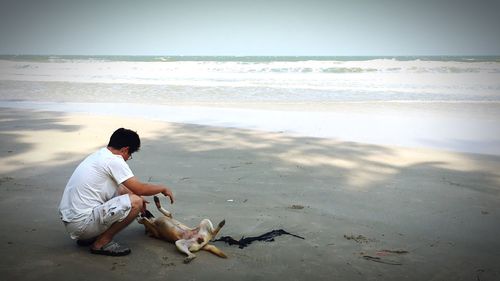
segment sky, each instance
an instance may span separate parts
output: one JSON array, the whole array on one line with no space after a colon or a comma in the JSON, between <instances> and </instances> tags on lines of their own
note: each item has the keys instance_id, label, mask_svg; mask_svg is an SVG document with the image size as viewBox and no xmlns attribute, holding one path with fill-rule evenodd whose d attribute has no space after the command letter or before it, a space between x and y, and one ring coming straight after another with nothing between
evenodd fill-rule
<instances>
[{"instance_id":1,"label":"sky","mask_svg":"<svg viewBox=\"0 0 500 281\"><path fill-rule=\"evenodd\" d=\"M285 56L372 56L423 55L500 55L500 0L329 0L247 0L166 0L162 1L150 0L98 0L0 0L0 54L83 55L176 55Z\"/></svg>"}]
</instances>

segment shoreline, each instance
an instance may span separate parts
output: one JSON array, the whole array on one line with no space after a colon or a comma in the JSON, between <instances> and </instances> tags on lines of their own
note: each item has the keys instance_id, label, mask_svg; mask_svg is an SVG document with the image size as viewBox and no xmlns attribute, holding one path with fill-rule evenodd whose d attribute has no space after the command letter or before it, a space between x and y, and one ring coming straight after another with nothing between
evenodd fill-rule
<instances>
[{"instance_id":1,"label":"shoreline","mask_svg":"<svg viewBox=\"0 0 500 281\"><path fill-rule=\"evenodd\" d=\"M497 129L497 120L500 120L500 103L467 102L463 103L373 102L305 103L175 103L166 105L127 103L52 102L26 101L0 101L0 108L20 108L83 114L142 118L158 121L232 128L253 129L269 132L280 132L298 136L333 139L371 144L401 146L411 148L432 148L458 152L500 155L500 134Z\"/></svg>"}]
</instances>

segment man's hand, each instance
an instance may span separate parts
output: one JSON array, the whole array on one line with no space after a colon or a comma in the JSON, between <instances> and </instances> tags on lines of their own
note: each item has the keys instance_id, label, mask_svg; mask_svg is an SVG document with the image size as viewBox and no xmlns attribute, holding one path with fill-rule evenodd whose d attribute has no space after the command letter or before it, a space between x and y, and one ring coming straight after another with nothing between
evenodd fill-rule
<instances>
[{"instance_id":1,"label":"man's hand","mask_svg":"<svg viewBox=\"0 0 500 281\"><path fill-rule=\"evenodd\" d=\"M165 188L161 193L166 196L169 197L169 198L171 202L172 205L174 203L174 199L173 194L171 190L165 187Z\"/></svg>"}]
</instances>

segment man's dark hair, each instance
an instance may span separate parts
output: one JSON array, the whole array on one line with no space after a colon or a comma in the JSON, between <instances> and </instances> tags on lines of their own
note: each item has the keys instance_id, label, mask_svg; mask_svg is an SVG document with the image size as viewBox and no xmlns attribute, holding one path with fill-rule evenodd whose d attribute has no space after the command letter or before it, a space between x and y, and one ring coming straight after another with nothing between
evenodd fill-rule
<instances>
[{"instance_id":1,"label":"man's dark hair","mask_svg":"<svg viewBox=\"0 0 500 281\"><path fill-rule=\"evenodd\" d=\"M116 149L120 149L124 147L129 147L129 153L131 154L139 150L140 146L140 139L138 134L134 131L127 129L123 128L119 128L112 134L109 141L108 146Z\"/></svg>"}]
</instances>

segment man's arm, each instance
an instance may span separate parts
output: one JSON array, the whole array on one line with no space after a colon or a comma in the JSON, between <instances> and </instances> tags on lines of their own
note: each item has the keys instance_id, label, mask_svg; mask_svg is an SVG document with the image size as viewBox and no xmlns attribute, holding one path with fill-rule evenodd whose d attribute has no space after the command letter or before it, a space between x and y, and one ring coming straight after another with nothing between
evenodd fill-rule
<instances>
[{"instance_id":1,"label":"man's arm","mask_svg":"<svg viewBox=\"0 0 500 281\"><path fill-rule=\"evenodd\" d=\"M140 181L135 177L133 177L128 179L122 183L125 188L137 195L142 196L148 196L155 195L161 193L170 198L171 203L174 203L174 199L173 194L171 190L165 186L156 184L146 183Z\"/></svg>"}]
</instances>

